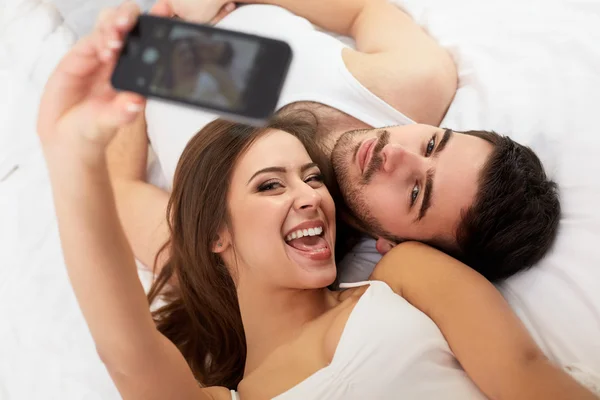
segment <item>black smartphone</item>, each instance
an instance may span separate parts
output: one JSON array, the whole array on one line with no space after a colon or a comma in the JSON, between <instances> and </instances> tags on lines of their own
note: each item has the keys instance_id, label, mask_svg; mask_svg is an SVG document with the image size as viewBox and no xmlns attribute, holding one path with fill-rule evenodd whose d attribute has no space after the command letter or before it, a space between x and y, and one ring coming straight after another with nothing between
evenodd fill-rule
<instances>
[{"instance_id":1,"label":"black smartphone","mask_svg":"<svg viewBox=\"0 0 600 400\"><path fill-rule=\"evenodd\" d=\"M202 25L188 23L177 19L142 15L127 37L111 78L114 89L139 93L145 97L165 100L214 112L228 119L248 124L262 125L274 113L292 58L292 51L289 45L283 41Z\"/></svg>"}]
</instances>

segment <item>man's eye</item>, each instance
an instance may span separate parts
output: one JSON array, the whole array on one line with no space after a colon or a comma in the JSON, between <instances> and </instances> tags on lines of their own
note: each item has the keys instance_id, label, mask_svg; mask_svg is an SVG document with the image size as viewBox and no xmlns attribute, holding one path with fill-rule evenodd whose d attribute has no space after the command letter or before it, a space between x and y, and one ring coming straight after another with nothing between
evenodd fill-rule
<instances>
[{"instance_id":1,"label":"man's eye","mask_svg":"<svg viewBox=\"0 0 600 400\"><path fill-rule=\"evenodd\" d=\"M412 207L415 203L418 197L420 190L418 184L415 184L415 185L412 190L411 195L411 205Z\"/></svg>"},{"instance_id":2,"label":"man's eye","mask_svg":"<svg viewBox=\"0 0 600 400\"><path fill-rule=\"evenodd\" d=\"M431 155L435 147L435 136L431 138L427 145L425 156L428 157Z\"/></svg>"}]
</instances>

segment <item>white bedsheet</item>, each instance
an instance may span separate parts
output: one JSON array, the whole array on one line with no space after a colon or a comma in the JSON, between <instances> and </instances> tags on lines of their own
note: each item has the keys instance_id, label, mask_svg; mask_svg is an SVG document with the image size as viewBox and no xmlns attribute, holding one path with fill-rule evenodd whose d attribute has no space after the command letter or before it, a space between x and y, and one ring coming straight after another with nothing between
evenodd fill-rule
<instances>
[{"instance_id":1,"label":"white bedsheet","mask_svg":"<svg viewBox=\"0 0 600 400\"><path fill-rule=\"evenodd\" d=\"M534 268L519 276L509 279L500 289L550 358L563 363L581 362L600 372L600 208L600 163L597 156L600 139L598 121L600 100L600 2L574 0L570 1L505 0L501 1L437 1L401 0L402 4L446 47L452 51L459 67L460 87L443 124L454 129L487 129L506 134L535 150L543 161L549 174L559 185L563 213L558 237L552 252Z\"/></svg>"},{"instance_id":2,"label":"white bedsheet","mask_svg":"<svg viewBox=\"0 0 600 400\"><path fill-rule=\"evenodd\" d=\"M600 267L593 271L580 267L600 264L600 210L600 164L597 160L598 130L596 121L600 104L600 20L600 3L593 1L542 1L395 0L403 5L445 45L454 51L461 71L461 86L444 124L456 129L492 129L508 133L535 148L561 186L564 212L560 238L555 249L540 268L510 281L503 290L535 335L548 326L564 325L564 329L554 330L546 350L556 358L583 362L600 371ZM74 32L83 33L90 27L100 3L89 0L56 0L70 24L64 27L62 16L50 3L37 0L16 0L0 4L0 178L0 327L0 399L113 399L119 396L98 358L68 282L62 259L46 171L35 136L35 118L42 84L56 61L73 42ZM597 347L590 346L585 355L577 344L582 342L593 343L597 337Z\"/></svg>"}]
</instances>

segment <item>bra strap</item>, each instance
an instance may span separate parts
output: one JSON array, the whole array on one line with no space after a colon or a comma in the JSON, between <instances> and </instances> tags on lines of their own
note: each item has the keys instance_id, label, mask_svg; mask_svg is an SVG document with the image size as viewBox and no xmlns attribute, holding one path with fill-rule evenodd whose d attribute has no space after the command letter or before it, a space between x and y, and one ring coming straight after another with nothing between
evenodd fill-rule
<instances>
[{"instance_id":1,"label":"bra strap","mask_svg":"<svg viewBox=\"0 0 600 400\"><path fill-rule=\"evenodd\" d=\"M371 282L372 281L363 281L359 282L345 283L340 283L339 286L341 289L345 289L358 287L367 285L369 284L370 286Z\"/></svg>"}]
</instances>

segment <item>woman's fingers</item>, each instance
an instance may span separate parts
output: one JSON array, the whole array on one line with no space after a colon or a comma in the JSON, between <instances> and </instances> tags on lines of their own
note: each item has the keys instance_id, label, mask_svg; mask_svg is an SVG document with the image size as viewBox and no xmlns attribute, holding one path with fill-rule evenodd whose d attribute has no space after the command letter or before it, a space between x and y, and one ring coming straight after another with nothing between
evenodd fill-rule
<instances>
[{"instance_id":1,"label":"woman's fingers","mask_svg":"<svg viewBox=\"0 0 600 400\"><path fill-rule=\"evenodd\" d=\"M109 9L102 12L98 20L95 30L93 34L95 38L99 58L104 62L108 62L113 61L115 57L122 47L125 36L134 26L140 13L140 9L134 1L126 1L118 7L113 9Z\"/></svg>"},{"instance_id":2,"label":"woman's fingers","mask_svg":"<svg viewBox=\"0 0 600 400\"><path fill-rule=\"evenodd\" d=\"M235 10L236 6L234 2L230 2L221 7L221 8L218 13L210 22L211 26L219 22L233 11Z\"/></svg>"},{"instance_id":3,"label":"woman's fingers","mask_svg":"<svg viewBox=\"0 0 600 400\"><path fill-rule=\"evenodd\" d=\"M136 3L132 0L128 0L119 6L114 20L112 21L112 25L116 30L122 38L126 34L132 29L136 22L140 14L140 9Z\"/></svg>"},{"instance_id":4,"label":"woman's fingers","mask_svg":"<svg viewBox=\"0 0 600 400\"><path fill-rule=\"evenodd\" d=\"M107 34L107 28L108 22L114 18L116 12L116 8L108 8L101 11L96 23L96 25L92 34L96 48L98 56L101 60L105 61L109 57L110 53L106 48L105 38Z\"/></svg>"},{"instance_id":5,"label":"woman's fingers","mask_svg":"<svg viewBox=\"0 0 600 400\"><path fill-rule=\"evenodd\" d=\"M46 84L38 116L38 134L45 140L55 140L60 137L79 135L95 141L100 144L107 145L119 126L131 122L142 109L145 101L142 96L132 93L117 93L110 84L110 78L125 36L133 27L140 12L136 4L132 2L126 2L117 8L104 11L101 15L93 32L80 40L73 47L63 58Z\"/></svg>"},{"instance_id":6,"label":"woman's fingers","mask_svg":"<svg viewBox=\"0 0 600 400\"><path fill-rule=\"evenodd\" d=\"M145 104L145 99L141 96L133 93L125 92L115 94L113 98L109 101L97 102L89 102L80 111L80 115L75 119L67 119L63 128L67 130L79 131L82 136L88 141L102 145L107 145L117 132L118 128L133 121L136 117L144 108ZM91 121L95 123L84 127L78 126L82 120Z\"/></svg>"},{"instance_id":7,"label":"woman's fingers","mask_svg":"<svg viewBox=\"0 0 600 400\"><path fill-rule=\"evenodd\" d=\"M69 52L65 55L56 68L56 73L63 73L75 77L85 77L95 72L101 65L98 55L96 45L96 39L92 36L86 36L78 41Z\"/></svg>"},{"instance_id":8,"label":"woman's fingers","mask_svg":"<svg viewBox=\"0 0 600 400\"><path fill-rule=\"evenodd\" d=\"M110 129L117 128L134 120L136 115L143 110L145 103L145 99L141 96L137 94L129 92L122 92L115 95L114 99L101 110L100 121L100 125Z\"/></svg>"}]
</instances>

